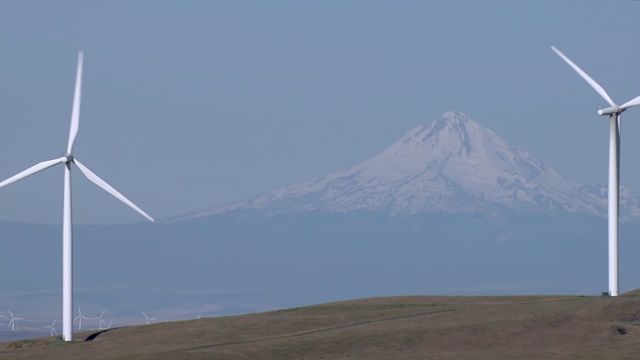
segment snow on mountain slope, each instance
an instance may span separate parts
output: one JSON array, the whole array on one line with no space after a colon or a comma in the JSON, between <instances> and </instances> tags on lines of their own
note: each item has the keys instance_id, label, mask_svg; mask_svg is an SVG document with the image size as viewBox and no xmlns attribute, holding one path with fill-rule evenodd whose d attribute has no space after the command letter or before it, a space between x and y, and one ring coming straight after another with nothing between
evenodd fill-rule
<instances>
[{"instance_id":1,"label":"snow on mountain slope","mask_svg":"<svg viewBox=\"0 0 640 360\"><path fill-rule=\"evenodd\" d=\"M473 213L501 211L554 213L559 214L583 214L606 216L607 199L606 186L586 186L568 179L546 163L537 160L527 153L513 148L494 132L478 124L462 113L448 112L437 120L409 131L390 147L374 157L361 163L338 170L312 181L286 186L240 202L221 207L185 215L171 220L175 221L235 211L256 212L263 216L304 212L343 213L358 210L387 213L391 216L408 216L421 212ZM623 220L640 220L639 198L628 189L621 190L621 213Z\"/></svg>"}]
</instances>

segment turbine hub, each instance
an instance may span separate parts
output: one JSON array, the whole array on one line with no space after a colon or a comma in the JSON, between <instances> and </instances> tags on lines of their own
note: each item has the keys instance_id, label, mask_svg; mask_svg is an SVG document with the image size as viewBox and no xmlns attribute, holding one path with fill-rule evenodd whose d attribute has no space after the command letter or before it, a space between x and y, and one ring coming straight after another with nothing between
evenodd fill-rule
<instances>
[{"instance_id":1,"label":"turbine hub","mask_svg":"<svg viewBox=\"0 0 640 360\"><path fill-rule=\"evenodd\" d=\"M607 115L618 114L624 111L624 109L622 109L618 106L612 106L614 107L610 107L598 110L598 114L601 116Z\"/></svg>"},{"instance_id":2,"label":"turbine hub","mask_svg":"<svg viewBox=\"0 0 640 360\"><path fill-rule=\"evenodd\" d=\"M73 161L73 155L70 153L65 153L62 155L66 158L65 163L67 163Z\"/></svg>"}]
</instances>

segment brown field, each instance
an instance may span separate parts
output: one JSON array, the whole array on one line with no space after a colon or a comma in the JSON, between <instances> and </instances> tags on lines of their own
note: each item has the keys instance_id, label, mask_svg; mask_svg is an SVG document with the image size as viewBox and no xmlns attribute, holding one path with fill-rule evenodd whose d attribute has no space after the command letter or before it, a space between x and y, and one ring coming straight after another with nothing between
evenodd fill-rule
<instances>
[{"instance_id":1,"label":"brown field","mask_svg":"<svg viewBox=\"0 0 640 360\"><path fill-rule=\"evenodd\" d=\"M542 359L640 359L640 293L633 292L617 298L576 296L511 296L477 297L413 296L363 299L240 316L194 320L110 329L101 333L89 332L76 334L76 338L83 339L93 335L93 340L66 343L54 337L19 341L0 344L0 359L288 359Z\"/></svg>"}]
</instances>

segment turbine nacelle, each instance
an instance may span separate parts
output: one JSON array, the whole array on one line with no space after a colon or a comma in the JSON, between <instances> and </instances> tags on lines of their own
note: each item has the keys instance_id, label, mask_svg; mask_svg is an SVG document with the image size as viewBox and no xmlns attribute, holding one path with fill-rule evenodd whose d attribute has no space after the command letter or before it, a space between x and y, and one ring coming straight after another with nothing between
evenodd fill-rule
<instances>
[{"instance_id":1,"label":"turbine nacelle","mask_svg":"<svg viewBox=\"0 0 640 360\"><path fill-rule=\"evenodd\" d=\"M610 107L602 109L598 109L598 114L601 116L617 114L619 114L626 110L618 106L614 106Z\"/></svg>"}]
</instances>

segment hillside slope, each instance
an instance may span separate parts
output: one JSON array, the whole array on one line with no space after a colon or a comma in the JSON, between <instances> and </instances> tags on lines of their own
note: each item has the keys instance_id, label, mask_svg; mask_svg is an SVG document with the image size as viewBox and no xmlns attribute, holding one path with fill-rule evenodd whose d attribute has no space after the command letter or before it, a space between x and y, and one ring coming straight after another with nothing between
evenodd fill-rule
<instances>
[{"instance_id":1,"label":"hillside slope","mask_svg":"<svg viewBox=\"0 0 640 360\"><path fill-rule=\"evenodd\" d=\"M422 296L375 298L334 303L233 317L214 318L113 329L99 333L78 334L87 337L93 335L93 340L68 343L52 338L47 338L2 344L0 358L25 359L273 359L444 359L515 358L521 359L562 358L598 359L606 358L629 359L640 357L640 296L632 294L614 298L567 296L454 297Z\"/></svg>"}]
</instances>

